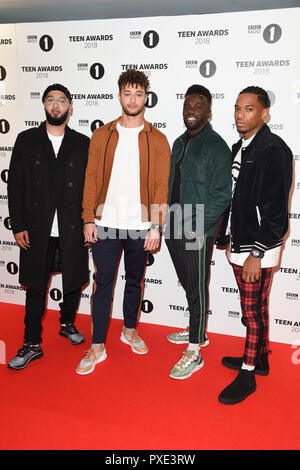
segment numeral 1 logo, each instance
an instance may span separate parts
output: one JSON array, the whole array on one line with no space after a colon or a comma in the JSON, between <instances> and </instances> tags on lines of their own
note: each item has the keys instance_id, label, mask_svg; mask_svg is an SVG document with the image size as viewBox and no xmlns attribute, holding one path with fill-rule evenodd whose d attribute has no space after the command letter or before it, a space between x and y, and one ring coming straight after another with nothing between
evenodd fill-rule
<instances>
[{"instance_id":1,"label":"numeral 1 logo","mask_svg":"<svg viewBox=\"0 0 300 470\"><path fill-rule=\"evenodd\" d=\"M10 217L6 217L4 220L4 225L7 230L12 230L11 224L11 220Z\"/></svg>"},{"instance_id":2,"label":"numeral 1 logo","mask_svg":"<svg viewBox=\"0 0 300 470\"><path fill-rule=\"evenodd\" d=\"M9 182L8 181L8 169L3 169L1 172L1 180L5 183Z\"/></svg>"},{"instance_id":3,"label":"numeral 1 logo","mask_svg":"<svg viewBox=\"0 0 300 470\"><path fill-rule=\"evenodd\" d=\"M199 71L202 76L206 78L209 78L213 76L216 72L216 64L211 60L204 60L200 65Z\"/></svg>"},{"instance_id":4,"label":"numeral 1 logo","mask_svg":"<svg viewBox=\"0 0 300 470\"><path fill-rule=\"evenodd\" d=\"M104 74L104 68L102 64L98 63L94 63L90 68L90 74L92 77L92 78L97 80L102 78Z\"/></svg>"},{"instance_id":5,"label":"numeral 1 logo","mask_svg":"<svg viewBox=\"0 0 300 470\"><path fill-rule=\"evenodd\" d=\"M104 124L101 120L97 119L99 120L94 120L91 124L91 131L94 132L95 130L96 129L104 125Z\"/></svg>"},{"instance_id":6,"label":"numeral 1 logo","mask_svg":"<svg viewBox=\"0 0 300 470\"><path fill-rule=\"evenodd\" d=\"M50 290L50 296L52 300L57 301L61 300L62 296L62 294L60 290L56 288L54 288Z\"/></svg>"},{"instance_id":7,"label":"numeral 1 logo","mask_svg":"<svg viewBox=\"0 0 300 470\"><path fill-rule=\"evenodd\" d=\"M148 48L152 48L156 47L159 41L159 36L157 32L153 30L149 30L151 31L146 32L143 38L144 45Z\"/></svg>"},{"instance_id":8,"label":"numeral 1 logo","mask_svg":"<svg viewBox=\"0 0 300 470\"><path fill-rule=\"evenodd\" d=\"M7 120L3 119L0 119L0 133L5 134L9 132L10 126Z\"/></svg>"},{"instance_id":9,"label":"numeral 1 logo","mask_svg":"<svg viewBox=\"0 0 300 470\"><path fill-rule=\"evenodd\" d=\"M154 92L150 91L152 92L148 92L148 97L145 106L148 108L152 108L157 105L158 99L157 95Z\"/></svg>"},{"instance_id":10,"label":"numeral 1 logo","mask_svg":"<svg viewBox=\"0 0 300 470\"><path fill-rule=\"evenodd\" d=\"M5 80L6 76L6 71L4 67L0 65L0 81L1 81Z\"/></svg>"},{"instance_id":11,"label":"numeral 1 logo","mask_svg":"<svg viewBox=\"0 0 300 470\"><path fill-rule=\"evenodd\" d=\"M18 268L17 264L13 262L8 262L6 268L7 266L7 270L10 274L14 275L17 274L18 270Z\"/></svg>"},{"instance_id":12,"label":"numeral 1 logo","mask_svg":"<svg viewBox=\"0 0 300 470\"><path fill-rule=\"evenodd\" d=\"M273 106L275 102L276 98L276 97L274 92L270 90L267 90L267 91L270 101L271 106Z\"/></svg>"},{"instance_id":13,"label":"numeral 1 logo","mask_svg":"<svg viewBox=\"0 0 300 470\"><path fill-rule=\"evenodd\" d=\"M151 313L153 310L153 305L151 301L147 300L143 300L141 306L141 310L145 313Z\"/></svg>"},{"instance_id":14,"label":"numeral 1 logo","mask_svg":"<svg viewBox=\"0 0 300 470\"><path fill-rule=\"evenodd\" d=\"M148 254L147 262L146 264L147 266L151 266L154 262L154 258L153 254L149 253Z\"/></svg>"},{"instance_id":15,"label":"numeral 1 logo","mask_svg":"<svg viewBox=\"0 0 300 470\"><path fill-rule=\"evenodd\" d=\"M268 43L274 43L278 41L281 37L282 33L282 31L281 27L277 24L270 24L264 29L263 36L264 40Z\"/></svg>"},{"instance_id":16,"label":"numeral 1 logo","mask_svg":"<svg viewBox=\"0 0 300 470\"><path fill-rule=\"evenodd\" d=\"M41 49L45 52L49 52L53 47L53 39L48 35L43 35L40 39L39 44Z\"/></svg>"}]
</instances>

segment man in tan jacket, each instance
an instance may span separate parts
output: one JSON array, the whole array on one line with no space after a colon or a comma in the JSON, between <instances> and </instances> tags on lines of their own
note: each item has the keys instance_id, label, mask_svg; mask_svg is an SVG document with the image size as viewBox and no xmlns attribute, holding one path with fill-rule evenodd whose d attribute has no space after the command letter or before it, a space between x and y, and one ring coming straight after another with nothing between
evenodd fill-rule
<instances>
[{"instance_id":1,"label":"man in tan jacket","mask_svg":"<svg viewBox=\"0 0 300 470\"><path fill-rule=\"evenodd\" d=\"M161 232L167 210L168 183L170 160L170 150L168 142L164 135L144 119L145 106L149 87L149 81L144 73L134 70L128 70L121 74L118 81L119 91L119 99L122 109L121 117L97 129L93 134L91 141L84 188L83 203L84 236L86 242L92 243L92 253L96 271L95 278L96 286L92 303L92 345L76 369L77 374L84 375L92 372L97 364L106 359L105 342L115 278L121 253L124 249L124 262L126 277L123 306L124 326L121 335L121 341L130 346L133 352L145 355L148 351L146 344L139 336L136 329L137 319L142 298L142 286L148 251L156 251L160 248Z\"/></svg>"}]
</instances>

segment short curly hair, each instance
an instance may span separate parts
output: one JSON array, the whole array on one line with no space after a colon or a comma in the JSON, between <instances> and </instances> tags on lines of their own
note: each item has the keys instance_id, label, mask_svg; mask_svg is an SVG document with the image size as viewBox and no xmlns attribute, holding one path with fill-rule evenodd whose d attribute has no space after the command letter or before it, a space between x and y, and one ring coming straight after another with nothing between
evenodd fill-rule
<instances>
[{"instance_id":1,"label":"short curly hair","mask_svg":"<svg viewBox=\"0 0 300 470\"><path fill-rule=\"evenodd\" d=\"M127 70L123 72L120 76L118 80L119 91L121 92L121 90L125 85L129 84L136 87L139 85L144 89L146 93L147 93L150 87L150 85L149 81L147 77L143 72L133 69L127 69Z\"/></svg>"}]
</instances>

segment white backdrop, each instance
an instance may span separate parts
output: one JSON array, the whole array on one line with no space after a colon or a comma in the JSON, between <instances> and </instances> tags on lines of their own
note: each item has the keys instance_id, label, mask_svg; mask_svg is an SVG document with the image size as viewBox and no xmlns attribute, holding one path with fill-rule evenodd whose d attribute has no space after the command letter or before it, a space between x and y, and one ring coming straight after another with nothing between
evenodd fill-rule
<instances>
[{"instance_id":1,"label":"white backdrop","mask_svg":"<svg viewBox=\"0 0 300 470\"><path fill-rule=\"evenodd\" d=\"M57 23L31 23L11 25L0 25L0 173L0 301L24 305L24 291L18 283L19 248L15 245L8 214L6 181L11 153L17 134L21 131L40 124L45 119L41 98L43 91L49 84L61 83L67 86L73 95L74 111L69 125L90 137L96 127L113 119L120 114L117 83L120 73L128 68L136 67L150 76L151 92L145 117L166 134L171 147L175 138L184 131L182 109L185 90L192 84L199 83L209 88L213 96L213 126L231 146L238 138L233 117L233 108L237 94L247 85L258 85L269 91L272 100L270 127L288 143L294 153L295 175L290 210L290 229L280 264L274 276L270 299L270 340L286 343L299 342L300 334L299 289L300 283L300 150L299 133L300 83L299 32L300 8L281 10L189 16L61 22ZM185 297L163 241L161 251L151 258L146 272L144 298L141 314L141 322L180 327L188 325L188 312ZM238 291L231 267L227 263L224 252L215 249L211 267L209 331L244 337L245 331L240 321L241 316ZM122 298L124 283L124 268L121 260L115 291L112 317L122 318ZM57 309L61 294L61 276L56 274L52 280L47 307ZM82 294L79 312L89 314L92 285L91 281ZM92 258L90 258L91 280L93 272Z\"/></svg>"}]
</instances>

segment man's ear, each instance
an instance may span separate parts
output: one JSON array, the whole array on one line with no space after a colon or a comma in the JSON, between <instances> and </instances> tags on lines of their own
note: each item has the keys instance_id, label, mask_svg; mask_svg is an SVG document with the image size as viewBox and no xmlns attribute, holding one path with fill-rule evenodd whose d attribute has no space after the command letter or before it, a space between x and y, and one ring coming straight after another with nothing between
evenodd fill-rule
<instances>
[{"instance_id":1,"label":"man's ear","mask_svg":"<svg viewBox=\"0 0 300 470\"><path fill-rule=\"evenodd\" d=\"M263 108L261 115L261 116L263 120L263 121L267 121L269 116L269 108Z\"/></svg>"}]
</instances>

